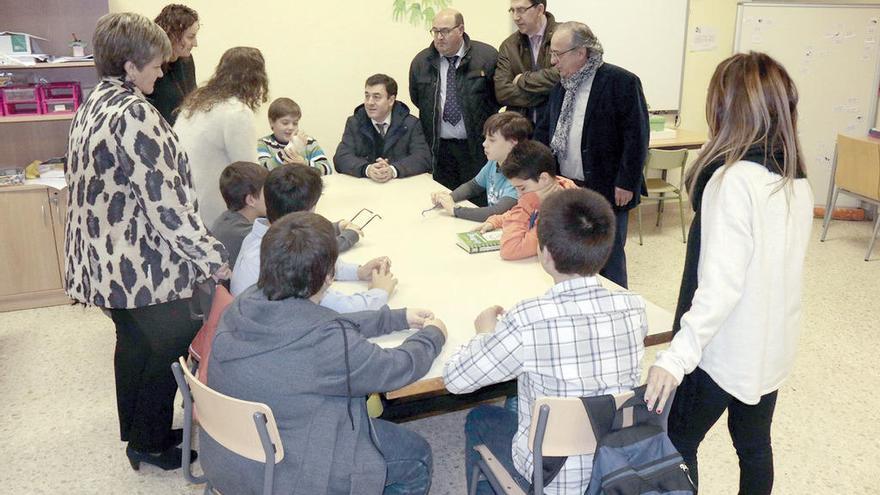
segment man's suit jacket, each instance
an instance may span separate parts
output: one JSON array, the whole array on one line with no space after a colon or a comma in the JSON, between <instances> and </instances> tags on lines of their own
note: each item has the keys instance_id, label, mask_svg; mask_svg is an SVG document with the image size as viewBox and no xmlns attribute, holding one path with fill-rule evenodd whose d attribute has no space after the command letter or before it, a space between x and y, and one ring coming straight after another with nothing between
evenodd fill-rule
<instances>
[{"instance_id":1,"label":"man's suit jacket","mask_svg":"<svg viewBox=\"0 0 880 495\"><path fill-rule=\"evenodd\" d=\"M604 63L595 73L586 110L581 148L585 186L600 193L614 205L614 188L618 187L633 192L633 199L626 205L616 210L629 210L638 205L644 185L643 168L648 154L649 128L647 106L639 77L615 65ZM552 89L549 101L549 111L538 123L534 137L548 146L556 129L565 93L563 86L560 82Z\"/></svg>"}]
</instances>

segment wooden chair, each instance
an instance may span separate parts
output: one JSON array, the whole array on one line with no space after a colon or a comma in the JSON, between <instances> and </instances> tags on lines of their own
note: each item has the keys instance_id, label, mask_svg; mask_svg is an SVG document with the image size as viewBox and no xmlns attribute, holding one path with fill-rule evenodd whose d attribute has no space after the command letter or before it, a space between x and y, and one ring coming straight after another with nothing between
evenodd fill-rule
<instances>
[{"instance_id":1,"label":"wooden chair","mask_svg":"<svg viewBox=\"0 0 880 495\"><path fill-rule=\"evenodd\" d=\"M655 200L658 204L657 228L661 226L664 201L677 200L679 207L683 242L686 242L684 211L681 189L683 183L684 171L688 150L684 149L676 150L664 150L650 149L644 168L644 173L646 177L649 170L656 170L661 171L661 178L646 178L647 192L642 195L640 204L637 208L639 237L639 244L643 245L642 228L642 203ZM679 169L679 179L677 185L667 182L668 171Z\"/></svg>"},{"instance_id":2,"label":"wooden chair","mask_svg":"<svg viewBox=\"0 0 880 495\"><path fill-rule=\"evenodd\" d=\"M536 400L533 406L533 419L529 432L529 446L533 455L533 486L535 495L542 495L544 483L542 466L544 457L565 457L592 454L596 451L597 442L590 418L580 398L574 397L541 397ZM476 495L478 481L485 478L497 493L508 495L526 495L526 488L519 486L512 476L485 445L478 445L473 448L481 455L470 482L469 495ZM634 396L634 390L613 395L615 404L618 409L628 400ZM668 400L661 417L664 430L674 394ZM632 415L624 412L625 421L622 427L632 426Z\"/></svg>"},{"instance_id":3,"label":"wooden chair","mask_svg":"<svg viewBox=\"0 0 880 495\"><path fill-rule=\"evenodd\" d=\"M832 164L832 169L822 233L820 240L825 240L838 194L842 192L874 205L878 207L872 235L865 256L865 261L869 261L872 250L880 229L880 140L865 138L854 138L839 134L837 140L834 160Z\"/></svg>"},{"instance_id":4,"label":"wooden chair","mask_svg":"<svg viewBox=\"0 0 880 495\"><path fill-rule=\"evenodd\" d=\"M213 390L196 378L187 367L183 357L177 362L172 364L172 370L184 400L183 463L185 479L192 483L206 483L205 494L213 493L214 488L206 476L194 476L190 462L190 449L193 427L193 409L198 406L199 425L211 438L227 449L245 458L265 464L263 494L271 495L273 490L275 465L283 460L284 452L274 415L269 407L265 404L241 400L229 397Z\"/></svg>"}]
</instances>

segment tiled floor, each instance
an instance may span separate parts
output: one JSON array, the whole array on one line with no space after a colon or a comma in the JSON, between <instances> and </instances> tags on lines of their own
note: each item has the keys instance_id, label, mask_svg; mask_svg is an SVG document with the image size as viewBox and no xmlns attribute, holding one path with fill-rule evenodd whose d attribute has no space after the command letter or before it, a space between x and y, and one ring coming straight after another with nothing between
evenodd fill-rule
<instances>
[{"instance_id":1,"label":"tiled floor","mask_svg":"<svg viewBox=\"0 0 880 495\"><path fill-rule=\"evenodd\" d=\"M117 432L112 365L114 334L112 323L98 311L59 307L0 314L0 493L30 494L45 493L201 493L201 487L185 484L180 471L163 472L148 466L135 473L128 465ZM820 221L816 221L807 261L803 330L795 373L781 388L773 432L776 463L776 492L782 494L825 493L873 494L879 492L880 434L877 354L880 341L880 247L875 252L873 262L862 261L870 229L869 222L833 224L827 243L818 243ZM635 221L631 225L628 255L631 287L665 308L674 308L684 254L675 210L667 211L663 230L646 227L645 245L638 246ZM429 438L435 455L434 494L464 494L462 427L466 410L406 423ZM735 494L738 480L737 461L722 420L708 435L700 454L702 494ZM646 368L654 359L651 351L644 362ZM646 214L648 226L654 214Z\"/></svg>"}]
</instances>

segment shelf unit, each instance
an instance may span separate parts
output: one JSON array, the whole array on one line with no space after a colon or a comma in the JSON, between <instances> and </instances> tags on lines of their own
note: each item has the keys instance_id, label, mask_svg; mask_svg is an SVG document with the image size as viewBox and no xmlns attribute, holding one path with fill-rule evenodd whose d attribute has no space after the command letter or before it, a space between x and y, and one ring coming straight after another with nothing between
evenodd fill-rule
<instances>
[{"instance_id":1,"label":"shelf unit","mask_svg":"<svg viewBox=\"0 0 880 495\"><path fill-rule=\"evenodd\" d=\"M65 258L63 248L67 188L58 190L42 185L0 186L0 274L0 312L5 311L70 303L62 288ZM70 33L77 33L88 48L94 46L92 38L98 19L109 11L109 0L30 0L4 3L1 9L3 29L28 33L41 37L40 47L45 53L62 55L70 53ZM68 136L73 114L48 114L44 115L19 115L0 117L0 168L27 166L30 162L66 155ZM16 65L0 65L0 72L29 75L26 79L44 79L49 82L79 81L85 96L99 82L93 61L60 63L41 63L28 66Z\"/></svg>"},{"instance_id":2,"label":"shelf unit","mask_svg":"<svg viewBox=\"0 0 880 495\"><path fill-rule=\"evenodd\" d=\"M75 114L73 113L60 113L58 114L26 115L6 116L0 117L0 123L10 123L33 122L60 121L71 120Z\"/></svg>"},{"instance_id":3,"label":"shelf unit","mask_svg":"<svg viewBox=\"0 0 880 495\"><path fill-rule=\"evenodd\" d=\"M0 71L11 70L29 70L38 69L61 68L71 68L94 67L94 61L83 61L81 62L49 63L39 63L31 65L0 65Z\"/></svg>"}]
</instances>

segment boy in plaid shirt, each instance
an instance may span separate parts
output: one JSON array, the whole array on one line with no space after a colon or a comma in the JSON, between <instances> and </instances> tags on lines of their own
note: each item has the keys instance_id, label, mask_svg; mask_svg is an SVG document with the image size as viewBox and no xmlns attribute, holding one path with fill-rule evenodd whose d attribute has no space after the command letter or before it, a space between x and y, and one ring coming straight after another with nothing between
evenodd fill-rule
<instances>
[{"instance_id":1,"label":"boy in plaid shirt","mask_svg":"<svg viewBox=\"0 0 880 495\"><path fill-rule=\"evenodd\" d=\"M631 292L612 292L602 287L597 276L613 248L615 222L610 203L597 193L581 188L558 191L549 195L543 203L537 229L539 261L546 272L553 278L555 285L542 296L522 301L507 312L497 305L480 312L475 322L477 336L447 361L443 376L446 388L453 393L467 393L488 385L517 378L519 405L517 413L498 406L478 406L469 413L466 423L466 469L469 482L478 457L473 446L485 444L526 490L532 477L532 456L527 443L534 399L544 396L581 397L620 393L640 384L640 361L644 352L643 341L647 333L647 317L643 298ZM584 493L590 480L593 455L570 456L560 472L545 489L545 493ZM477 493L494 493L488 483L482 480Z\"/></svg>"}]
</instances>

